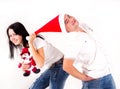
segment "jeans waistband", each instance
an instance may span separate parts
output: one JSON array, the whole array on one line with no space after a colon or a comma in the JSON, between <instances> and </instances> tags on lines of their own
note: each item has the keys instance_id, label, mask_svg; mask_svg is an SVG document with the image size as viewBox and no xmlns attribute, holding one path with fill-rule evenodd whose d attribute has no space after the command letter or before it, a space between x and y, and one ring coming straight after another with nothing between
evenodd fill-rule
<instances>
[{"instance_id":1,"label":"jeans waistband","mask_svg":"<svg viewBox=\"0 0 120 89\"><path fill-rule=\"evenodd\" d=\"M63 56L61 59L56 62L52 64L50 68L52 68L56 65L64 63L63 62Z\"/></svg>"}]
</instances>

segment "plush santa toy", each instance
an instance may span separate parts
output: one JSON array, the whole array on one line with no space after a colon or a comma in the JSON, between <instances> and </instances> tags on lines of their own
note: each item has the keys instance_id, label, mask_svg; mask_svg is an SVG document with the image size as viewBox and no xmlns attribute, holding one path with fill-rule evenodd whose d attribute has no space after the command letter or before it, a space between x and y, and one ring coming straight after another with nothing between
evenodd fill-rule
<instances>
[{"instance_id":1,"label":"plush santa toy","mask_svg":"<svg viewBox=\"0 0 120 89\"><path fill-rule=\"evenodd\" d=\"M31 65L30 66L30 68L24 71L23 77L24 76L29 76L32 70L34 74L35 72L36 74L40 72L40 68L39 70L36 66L36 64L32 56L31 56L29 51L28 48L23 48L21 53L20 54L21 58L21 62L19 63L18 67L21 68L23 62L24 63Z\"/></svg>"}]
</instances>

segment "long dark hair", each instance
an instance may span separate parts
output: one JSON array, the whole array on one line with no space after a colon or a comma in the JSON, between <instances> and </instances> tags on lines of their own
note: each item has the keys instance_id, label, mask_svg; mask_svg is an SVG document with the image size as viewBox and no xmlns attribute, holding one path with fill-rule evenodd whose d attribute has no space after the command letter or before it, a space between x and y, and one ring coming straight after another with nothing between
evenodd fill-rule
<instances>
[{"instance_id":1,"label":"long dark hair","mask_svg":"<svg viewBox=\"0 0 120 89\"><path fill-rule=\"evenodd\" d=\"M7 28L7 33L9 45L10 53L10 58L14 58L14 48L15 48L19 47L15 45L10 41L9 32L8 34L9 29L13 29L14 32L18 35L22 36L23 45L24 47L28 47L28 41L26 40L26 36L29 36L29 34L23 24L19 22L16 22L12 24Z\"/></svg>"},{"instance_id":2,"label":"long dark hair","mask_svg":"<svg viewBox=\"0 0 120 89\"><path fill-rule=\"evenodd\" d=\"M16 22L12 24L7 28L7 33L9 46L10 54L10 58L13 59L14 57L14 48L18 49L17 48L21 46L17 45L15 45L10 41L9 32L8 34L9 29L13 29L14 32L18 35L22 36L23 46L28 48L29 46L28 47L28 42L26 38L28 35L29 37L29 34L23 24L19 22ZM38 37L44 40L44 37L42 35L38 35L35 37Z\"/></svg>"}]
</instances>

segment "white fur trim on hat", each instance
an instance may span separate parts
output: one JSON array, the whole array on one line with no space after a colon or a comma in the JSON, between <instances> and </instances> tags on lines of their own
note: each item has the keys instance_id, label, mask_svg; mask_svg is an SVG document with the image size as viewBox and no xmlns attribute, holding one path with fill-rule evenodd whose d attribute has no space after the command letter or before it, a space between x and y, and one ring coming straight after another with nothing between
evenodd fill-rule
<instances>
[{"instance_id":1,"label":"white fur trim on hat","mask_svg":"<svg viewBox=\"0 0 120 89\"><path fill-rule=\"evenodd\" d=\"M66 14L60 14L59 17L59 24L61 28L62 32L63 32L67 33L64 22L64 15Z\"/></svg>"}]
</instances>

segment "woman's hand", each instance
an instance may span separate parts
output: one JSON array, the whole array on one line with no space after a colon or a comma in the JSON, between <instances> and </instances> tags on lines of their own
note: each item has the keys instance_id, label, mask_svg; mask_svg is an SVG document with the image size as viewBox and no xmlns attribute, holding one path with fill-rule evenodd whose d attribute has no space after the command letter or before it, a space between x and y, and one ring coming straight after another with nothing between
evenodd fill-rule
<instances>
[{"instance_id":1,"label":"woman's hand","mask_svg":"<svg viewBox=\"0 0 120 89\"><path fill-rule=\"evenodd\" d=\"M36 38L36 34L34 33L30 35L28 41L29 44L33 44L34 39Z\"/></svg>"},{"instance_id":2,"label":"woman's hand","mask_svg":"<svg viewBox=\"0 0 120 89\"><path fill-rule=\"evenodd\" d=\"M23 71L28 70L31 66L29 64L23 63L22 64L22 69Z\"/></svg>"}]
</instances>

